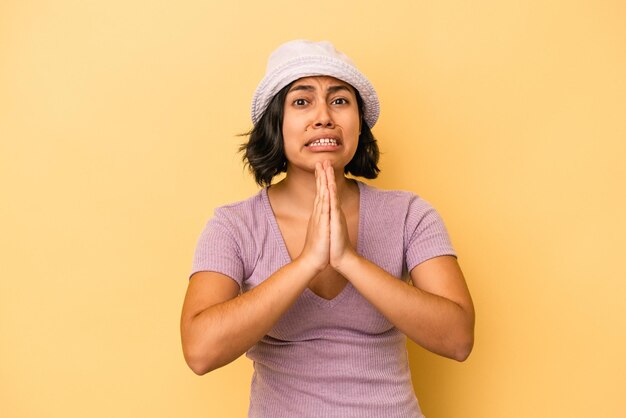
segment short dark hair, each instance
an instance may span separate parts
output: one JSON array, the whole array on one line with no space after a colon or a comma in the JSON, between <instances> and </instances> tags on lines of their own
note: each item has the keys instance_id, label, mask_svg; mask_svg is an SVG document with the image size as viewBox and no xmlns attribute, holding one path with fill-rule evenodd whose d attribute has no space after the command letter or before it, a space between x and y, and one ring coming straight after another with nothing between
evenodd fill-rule
<instances>
[{"instance_id":1,"label":"short dark hair","mask_svg":"<svg viewBox=\"0 0 626 418\"><path fill-rule=\"evenodd\" d=\"M276 175L287 171L287 161L284 151L282 129L285 99L293 82L280 90L272 99L262 115L251 131L243 135L249 135L249 141L241 145L239 151L243 153L243 161L255 178L256 183L262 186L269 186ZM357 149L354 156L344 169L344 173L371 179L375 179L380 171L377 165L379 158L379 151L376 139L367 124L363 119L364 102L355 88L359 114L361 121L361 132L359 136Z\"/></svg>"}]
</instances>

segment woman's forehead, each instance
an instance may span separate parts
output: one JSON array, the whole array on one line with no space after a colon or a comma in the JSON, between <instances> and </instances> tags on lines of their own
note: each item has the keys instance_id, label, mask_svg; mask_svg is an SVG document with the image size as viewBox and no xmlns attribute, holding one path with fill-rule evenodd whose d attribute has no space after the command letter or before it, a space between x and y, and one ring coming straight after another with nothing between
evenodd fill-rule
<instances>
[{"instance_id":1,"label":"woman's forehead","mask_svg":"<svg viewBox=\"0 0 626 418\"><path fill-rule=\"evenodd\" d=\"M307 76L309 77L304 77L297 80L291 85L290 91L291 91L298 87L306 86L308 90L319 90L317 89L327 90L334 87L346 87L350 92L355 93L355 90L350 84L331 76ZM298 88L298 90L302 90L302 88Z\"/></svg>"}]
</instances>

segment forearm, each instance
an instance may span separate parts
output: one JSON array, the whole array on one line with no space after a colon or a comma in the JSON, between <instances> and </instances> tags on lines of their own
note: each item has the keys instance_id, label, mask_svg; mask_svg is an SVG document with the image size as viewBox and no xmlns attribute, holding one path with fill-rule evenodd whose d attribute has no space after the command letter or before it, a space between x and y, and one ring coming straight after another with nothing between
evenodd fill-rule
<instances>
[{"instance_id":1,"label":"forearm","mask_svg":"<svg viewBox=\"0 0 626 418\"><path fill-rule=\"evenodd\" d=\"M203 374L232 362L255 344L266 334L297 299L317 272L305 263L296 260L277 271L271 276L253 289L234 298L207 308L196 315L189 321L183 334L184 344L187 348L186 356L193 370L198 374Z\"/></svg>"},{"instance_id":2,"label":"forearm","mask_svg":"<svg viewBox=\"0 0 626 418\"><path fill-rule=\"evenodd\" d=\"M473 344L474 313L471 306L464 306L451 300L415 287L391 275L370 261L355 255L342 264L338 269L362 295L368 301L397 328L415 342L428 350L440 355L462 361L468 356Z\"/></svg>"}]
</instances>

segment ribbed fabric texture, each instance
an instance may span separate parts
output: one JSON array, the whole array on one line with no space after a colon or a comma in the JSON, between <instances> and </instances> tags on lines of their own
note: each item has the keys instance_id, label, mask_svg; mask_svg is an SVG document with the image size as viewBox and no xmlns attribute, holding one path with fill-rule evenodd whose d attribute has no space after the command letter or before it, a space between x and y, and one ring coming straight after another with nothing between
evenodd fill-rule
<instances>
[{"instance_id":1,"label":"ribbed fabric texture","mask_svg":"<svg viewBox=\"0 0 626 418\"><path fill-rule=\"evenodd\" d=\"M331 300L324 299L307 289L264 338L246 353L254 362L254 375L252 380L249 418L304 418L308 417L349 418L423 418L413 390L406 349L406 338L348 283L341 293ZM357 252L399 279L406 278L406 272L425 260L442 255L456 255L441 218L429 204L414 194L401 191L383 191L359 182L360 206ZM239 284L242 292L250 290L283 266L291 261L267 196L267 188L245 201L218 208L200 236L193 261L192 274L199 271L214 271L227 275Z\"/></svg>"}]
</instances>

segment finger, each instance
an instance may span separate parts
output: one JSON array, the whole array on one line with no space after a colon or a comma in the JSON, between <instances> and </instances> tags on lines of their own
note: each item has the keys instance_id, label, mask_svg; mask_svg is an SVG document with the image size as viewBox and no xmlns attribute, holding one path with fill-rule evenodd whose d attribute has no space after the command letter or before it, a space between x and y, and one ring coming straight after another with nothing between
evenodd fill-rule
<instances>
[{"instance_id":1,"label":"finger","mask_svg":"<svg viewBox=\"0 0 626 418\"><path fill-rule=\"evenodd\" d=\"M334 221L339 218L339 204L338 200L336 184L332 182L329 186L329 203L331 216L331 220Z\"/></svg>"},{"instance_id":2,"label":"finger","mask_svg":"<svg viewBox=\"0 0 626 418\"><path fill-rule=\"evenodd\" d=\"M315 168L315 172L316 186L316 190L315 201L314 205L317 205L319 199L320 187L320 165L316 163Z\"/></svg>"},{"instance_id":3,"label":"finger","mask_svg":"<svg viewBox=\"0 0 626 418\"><path fill-rule=\"evenodd\" d=\"M322 220L323 215L325 211L325 197L328 193L327 188L325 185L325 175L322 164L318 162L315 164L316 186L316 193L314 201L314 205L311 217L311 222L318 226Z\"/></svg>"},{"instance_id":4,"label":"finger","mask_svg":"<svg viewBox=\"0 0 626 418\"><path fill-rule=\"evenodd\" d=\"M333 167L331 163L327 159L327 163L325 169L327 177L329 184L331 183L335 183L335 175Z\"/></svg>"},{"instance_id":5,"label":"finger","mask_svg":"<svg viewBox=\"0 0 626 418\"><path fill-rule=\"evenodd\" d=\"M316 168L315 172L316 178L316 195L311 221L318 234L321 233L325 235L323 231L325 224L329 221L324 219L326 210L327 203L325 202L328 198L327 196L328 192L325 183L325 175L322 164L318 162L315 166Z\"/></svg>"},{"instance_id":6,"label":"finger","mask_svg":"<svg viewBox=\"0 0 626 418\"><path fill-rule=\"evenodd\" d=\"M321 191L327 188L327 180L328 182L326 170L323 164L318 162L317 164L316 162L316 168L318 168L318 179L317 179L319 182L318 187L318 191Z\"/></svg>"},{"instance_id":7,"label":"finger","mask_svg":"<svg viewBox=\"0 0 626 418\"><path fill-rule=\"evenodd\" d=\"M316 167L319 167L319 171L320 189L327 187L327 175L324 163L322 163L318 162L317 164L316 162Z\"/></svg>"},{"instance_id":8,"label":"finger","mask_svg":"<svg viewBox=\"0 0 626 418\"><path fill-rule=\"evenodd\" d=\"M339 197L337 191L337 186L336 184L334 170L332 166L329 161L325 161L329 164L325 164L325 172L327 179L330 196L330 206L331 212L336 209L340 206Z\"/></svg>"},{"instance_id":9,"label":"finger","mask_svg":"<svg viewBox=\"0 0 626 418\"><path fill-rule=\"evenodd\" d=\"M330 162L331 161L326 160L325 163L324 168L329 184L332 182L333 184L335 181L335 177L333 168Z\"/></svg>"},{"instance_id":10,"label":"finger","mask_svg":"<svg viewBox=\"0 0 626 418\"><path fill-rule=\"evenodd\" d=\"M321 180L320 188L320 192L322 203L322 213L329 213L329 204L330 206L329 197L329 192L326 173L323 169L320 172L320 182Z\"/></svg>"},{"instance_id":11,"label":"finger","mask_svg":"<svg viewBox=\"0 0 626 418\"><path fill-rule=\"evenodd\" d=\"M324 173L327 180L327 184L330 192L332 187L334 187L336 192L336 185L334 173L332 166L328 160L324 160Z\"/></svg>"},{"instance_id":12,"label":"finger","mask_svg":"<svg viewBox=\"0 0 626 418\"><path fill-rule=\"evenodd\" d=\"M325 235L324 228L325 230L324 213L324 202L326 193L323 186L323 179L325 175L322 164L320 163L315 163L316 189L316 193L310 218L307 234L307 239L311 239L313 243L321 237Z\"/></svg>"}]
</instances>

